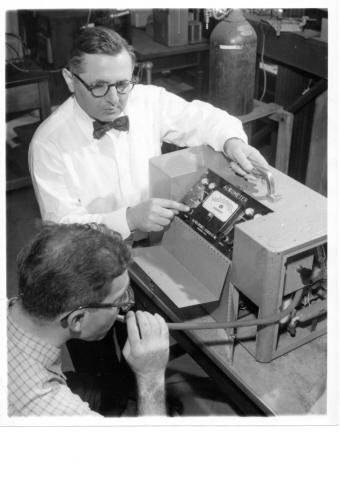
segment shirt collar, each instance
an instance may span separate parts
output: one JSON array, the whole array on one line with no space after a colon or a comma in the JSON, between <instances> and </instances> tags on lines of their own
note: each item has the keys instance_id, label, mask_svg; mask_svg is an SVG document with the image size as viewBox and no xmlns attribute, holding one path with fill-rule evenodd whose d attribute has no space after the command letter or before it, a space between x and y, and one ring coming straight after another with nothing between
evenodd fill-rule
<instances>
[{"instance_id":1,"label":"shirt collar","mask_svg":"<svg viewBox=\"0 0 340 480\"><path fill-rule=\"evenodd\" d=\"M61 352L60 348L48 343L37 337L25 331L13 322L13 321L10 317L10 307L13 302L9 301L8 308L8 313L7 317L8 321L8 338L11 338L16 347L24 351L31 358L42 363L45 367L49 367L58 362L60 358Z\"/></svg>"},{"instance_id":2,"label":"shirt collar","mask_svg":"<svg viewBox=\"0 0 340 480\"><path fill-rule=\"evenodd\" d=\"M93 122L94 120L82 109L76 100L76 99L73 95L72 100L73 98L73 110L75 119L77 123L87 138L92 139L93 127Z\"/></svg>"}]
</instances>

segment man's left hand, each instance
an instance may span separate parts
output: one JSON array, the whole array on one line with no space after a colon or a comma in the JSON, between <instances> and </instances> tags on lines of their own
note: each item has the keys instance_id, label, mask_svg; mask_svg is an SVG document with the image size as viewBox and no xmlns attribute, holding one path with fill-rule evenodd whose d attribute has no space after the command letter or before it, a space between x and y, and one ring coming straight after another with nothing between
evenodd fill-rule
<instances>
[{"instance_id":1,"label":"man's left hand","mask_svg":"<svg viewBox=\"0 0 340 480\"><path fill-rule=\"evenodd\" d=\"M241 139L235 138L231 138L225 142L223 149L225 155L231 159L230 166L237 174L244 176L255 174L257 170L268 170L268 163L258 150L242 141Z\"/></svg>"}]
</instances>

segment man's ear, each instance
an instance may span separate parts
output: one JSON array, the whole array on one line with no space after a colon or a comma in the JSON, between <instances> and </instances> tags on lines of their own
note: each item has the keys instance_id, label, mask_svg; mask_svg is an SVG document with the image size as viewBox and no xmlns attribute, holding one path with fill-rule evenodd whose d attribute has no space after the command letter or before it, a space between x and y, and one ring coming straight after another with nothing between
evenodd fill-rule
<instances>
[{"instance_id":1,"label":"man's ear","mask_svg":"<svg viewBox=\"0 0 340 480\"><path fill-rule=\"evenodd\" d=\"M64 68L62 70L62 74L67 85L71 93L74 93L74 78L72 74L68 69Z\"/></svg>"},{"instance_id":2,"label":"man's ear","mask_svg":"<svg viewBox=\"0 0 340 480\"><path fill-rule=\"evenodd\" d=\"M67 325L71 333L75 336L80 336L85 318L85 312L83 311L76 311L72 313L68 317L67 321L68 325Z\"/></svg>"}]
</instances>

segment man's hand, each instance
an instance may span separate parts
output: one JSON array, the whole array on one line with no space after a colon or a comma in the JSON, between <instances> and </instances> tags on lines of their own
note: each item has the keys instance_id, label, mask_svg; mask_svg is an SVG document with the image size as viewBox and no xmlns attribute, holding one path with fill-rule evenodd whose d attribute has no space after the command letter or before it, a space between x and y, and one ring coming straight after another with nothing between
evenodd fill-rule
<instances>
[{"instance_id":1,"label":"man's hand","mask_svg":"<svg viewBox=\"0 0 340 480\"><path fill-rule=\"evenodd\" d=\"M148 379L154 379L155 377L164 375L169 356L169 333L168 328L163 318L157 314L153 315L147 312L137 311L136 314L132 312L128 313L126 318L127 324L128 339L123 349L123 354L125 358L134 372L137 378Z\"/></svg>"},{"instance_id":2,"label":"man's hand","mask_svg":"<svg viewBox=\"0 0 340 480\"><path fill-rule=\"evenodd\" d=\"M123 355L134 372L136 376L138 391L138 415L166 415L165 394L165 371L169 356L169 333L168 328L163 318L157 314L153 315L147 312L138 311L136 314L129 312L126 317L127 323L128 338L123 350Z\"/></svg>"},{"instance_id":3,"label":"man's hand","mask_svg":"<svg viewBox=\"0 0 340 480\"><path fill-rule=\"evenodd\" d=\"M225 142L223 150L227 157L231 158L230 167L238 174L244 176L256 174L258 170L268 170L268 163L258 150L242 141L241 139L235 138L231 138Z\"/></svg>"},{"instance_id":4,"label":"man's hand","mask_svg":"<svg viewBox=\"0 0 340 480\"><path fill-rule=\"evenodd\" d=\"M181 203L171 200L159 198L152 198L133 207L128 207L126 214L127 222L131 231L135 230L139 230L147 232L154 231L160 231L169 225L174 216L180 212L180 211L185 212L189 210L189 207Z\"/></svg>"}]
</instances>

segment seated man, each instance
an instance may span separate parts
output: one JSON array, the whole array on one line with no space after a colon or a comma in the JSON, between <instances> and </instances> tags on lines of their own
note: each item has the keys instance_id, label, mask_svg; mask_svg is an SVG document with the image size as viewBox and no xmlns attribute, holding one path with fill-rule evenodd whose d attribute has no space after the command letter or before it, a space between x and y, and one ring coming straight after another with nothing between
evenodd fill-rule
<instances>
[{"instance_id":1,"label":"seated man","mask_svg":"<svg viewBox=\"0 0 340 480\"><path fill-rule=\"evenodd\" d=\"M76 338L88 341L98 340L104 337L117 319L119 310L123 308L126 310L133 305L127 269L130 259L130 251L119 234L102 225L90 224L52 224L44 226L32 241L18 255L18 296L10 300L8 311L8 415L13 416L46 415L99 415L89 405L71 391L66 382L66 378L61 369L61 347L70 339ZM134 313L129 311L126 316L128 338L122 352L135 375L138 395L138 415L165 414L165 371L169 353L169 334L165 321L159 316L140 311Z\"/></svg>"},{"instance_id":2,"label":"seated man","mask_svg":"<svg viewBox=\"0 0 340 480\"><path fill-rule=\"evenodd\" d=\"M136 85L133 74L135 66L135 55L131 46L115 32L105 27L89 27L83 29L76 41L66 68L63 69L63 76L72 95L49 116L36 131L29 148L29 165L33 184L43 220L61 223L102 223L122 234L124 239L132 235L138 240L147 232L163 230L171 221L178 211L187 211L188 207L176 201L164 198L151 198L149 179L149 158L160 155L162 141L182 147L209 145L217 151L224 152L236 173L243 175L251 174L258 169L268 169L268 163L256 149L247 144L247 138L240 121L226 112L200 100L188 102L162 88L152 85Z\"/></svg>"}]
</instances>

